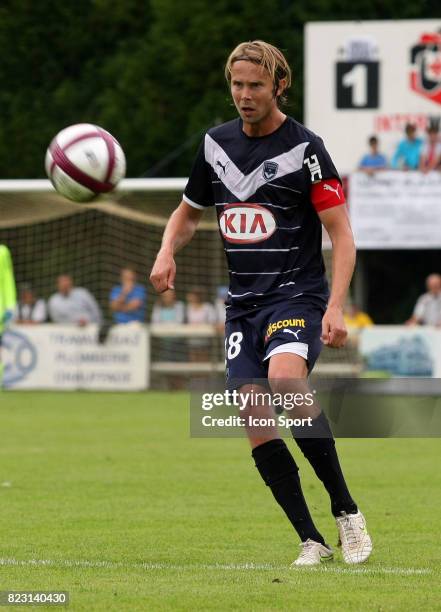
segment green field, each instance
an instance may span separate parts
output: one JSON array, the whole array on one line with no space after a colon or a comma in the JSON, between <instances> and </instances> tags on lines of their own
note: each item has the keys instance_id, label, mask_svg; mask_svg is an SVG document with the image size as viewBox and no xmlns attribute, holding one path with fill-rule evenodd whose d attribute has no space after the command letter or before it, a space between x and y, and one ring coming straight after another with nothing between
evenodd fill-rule
<instances>
[{"instance_id":1,"label":"green field","mask_svg":"<svg viewBox=\"0 0 441 612\"><path fill-rule=\"evenodd\" d=\"M330 568L287 569L298 553L297 538L252 464L247 442L242 439L190 439L189 432L188 398L184 393L95 394L27 393L12 392L0 394L1 435L0 456L0 590L69 590L72 610L369 610L441 610L440 508L441 504L441 441L437 439L338 440L342 461L352 492L366 516L374 542L374 554L364 566L345 566L339 552ZM310 468L295 448L295 457L301 468L305 494L318 525L331 545L336 543L336 529L329 511L329 501Z\"/></svg>"}]
</instances>

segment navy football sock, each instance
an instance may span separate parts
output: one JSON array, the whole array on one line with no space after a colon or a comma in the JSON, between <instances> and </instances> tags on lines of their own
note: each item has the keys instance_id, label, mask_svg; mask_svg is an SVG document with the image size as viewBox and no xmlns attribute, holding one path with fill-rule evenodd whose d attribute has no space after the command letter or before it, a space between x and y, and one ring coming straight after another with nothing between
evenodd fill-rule
<instances>
[{"instance_id":1,"label":"navy football sock","mask_svg":"<svg viewBox=\"0 0 441 612\"><path fill-rule=\"evenodd\" d=\"M315 527L302 492L297 466L284 441L280 439L275 439L253 448L252 455L256 465L266 485L270 487L274 497L284 511L303 542L309 538L325 545L324 539Z\"/></svg>"},{"instance_id":2,"label":"navy football sock","mask_svg":"<svg viewBox=\"0 0 441 612\"><path fill-rule=\"evenodd\" d=\"M350 494L343 475L335 446L335 442L327 419L323 412L314 420L309 435L314 436L314 430L321 436L326 435L325 437L295 437L295 440L302 452L313 468L317 476L323 483L331 499L331 511L334 516L339 516L342 511L349 513L356 513L358 510L357 506Z\"/></svg>"}]
</instances>

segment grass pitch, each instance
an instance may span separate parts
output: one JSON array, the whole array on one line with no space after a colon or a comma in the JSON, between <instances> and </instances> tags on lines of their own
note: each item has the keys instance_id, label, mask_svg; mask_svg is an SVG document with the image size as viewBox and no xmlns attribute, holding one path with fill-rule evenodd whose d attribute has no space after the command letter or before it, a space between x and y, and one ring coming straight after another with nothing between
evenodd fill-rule
<instances>
[{"instance_id":1,"label":"grass pitch","mask_svg":"<svg viewBox=\"0 0 441 612\"><path fill-rule=\"evenodd\" d=\"M254 468L246 439L190 439L188 401L186 394L144 393L136 394L48 393L7 392L0 395L1 438L0 453L0 590L68 590L71 610L338 610L441 610L440 506L441 500L440 439L338 440L340 455L350 488L366 517L375 547L370 561L362 566L346 566L337 552L336 561L325 568L288 570L289 565L298 553L297 537ZM304 491L316 522L330 544L336 544L336 531L325 492L294 444L289 443L301 468Z\"/></svg>"}]
</instances>

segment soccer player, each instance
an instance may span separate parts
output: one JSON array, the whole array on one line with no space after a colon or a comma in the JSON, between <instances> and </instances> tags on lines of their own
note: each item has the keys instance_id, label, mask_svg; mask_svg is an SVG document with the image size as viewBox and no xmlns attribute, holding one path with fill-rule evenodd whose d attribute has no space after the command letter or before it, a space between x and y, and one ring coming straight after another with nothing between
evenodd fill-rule
<instances>
[{"instance_id":1,"label":"soccer player","mask_svg":"<svg viewBox=\"0 0 441 612\"><path fill-rule=\"evenodd\" d=\"M0 245L0 351L1 349L1 344L2 334L7 323L12 319L16 305L16 291L14 275L12 261L9 249L4 245ZM0 358L0 387L1 387L3 375L3 366Z\"/></svg>"},{"instance_id":2,"label":"soccer player","mask_svg":"<svg viewBox=\"0 0 441 612\"><path fill-rule=\"evenodd\" d=\"M230 282L227 303L226 339L227 381L246 380L241 392L252 389L254 379L267 379L273 391L292 389L311 372L323 344L336 348L343 346L347 335L343 317L343 308L355 261L355 249L339 176L321 138L281 111L291 79L290 67L280 50L262 40L238 44L227 59L225 73L239 117L207 132L198 152L181 203L169 220L150 278L156 290L162 292L173 287L176 271L174 254L191 240L205 207L215 206L228 263ZM247 431L256 467L301 539L301 552L293 565L315 565L333 558L332 550L314 524L302 492L297 465L276 427L261 431L251 428ZM348 564L366 561L373 549L364 518L350 494L341 470L332 434L325 416L321 411L313 413L313 435L296 437L296 442L329 493L332 512L336 520L344 559ZM329 295L321 249L321 223L328 230L333 246L332 289ZM248 411L259 416L273 416L272 407L250 403Z\"/></svg>"}]
</instances>

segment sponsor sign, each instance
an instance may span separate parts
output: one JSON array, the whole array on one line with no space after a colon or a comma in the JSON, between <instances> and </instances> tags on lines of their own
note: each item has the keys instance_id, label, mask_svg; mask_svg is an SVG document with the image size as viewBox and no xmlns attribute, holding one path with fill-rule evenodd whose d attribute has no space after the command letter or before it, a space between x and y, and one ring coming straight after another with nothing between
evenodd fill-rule
<instances>
[{"instance_id":1,"label":"sponsor sign","mask_svg":"<svg viewBox=\"0 0 441 612\"><path fill-rule=\"evenodd\" d=\"M431 327L376 326L363 329L360 336L360 350L365 362L366 371L383 372L393 377L421 377L426 378L430 377L441 378L441 330Z\"/></svg>"},{"instance_id":2,"label":"sponsor sign","mask_svg":"<svg viewBox=\"0 0 441 612\"><path fill-rule=\"evenodd\" d=\"M368 148L367 138L375 133L380 138L380 150L390 159L408 122L416 123L420 137L428 124L439 124L441 117L441 19L404 20L308 23L305 32L305 125L322 137L339 171L344 175L353 171Z\"/></svg>"},{"instance_id":3,"label":"sponsor sign","mask_svg":"<svg viewBox=\"0 0 441 612\"><path fill-rule=\"evenodd\" d=\"M107 390L130 391L148 388L148 345L147 331L145 327L136 323L112 327L104 346L97 343L98 330L96 326L78 327L52 324L33 326L14 326L6 331L3 337L2 358L4 365L4 387L11 389L22 389Z\"/></svg>"}]
</instances>

